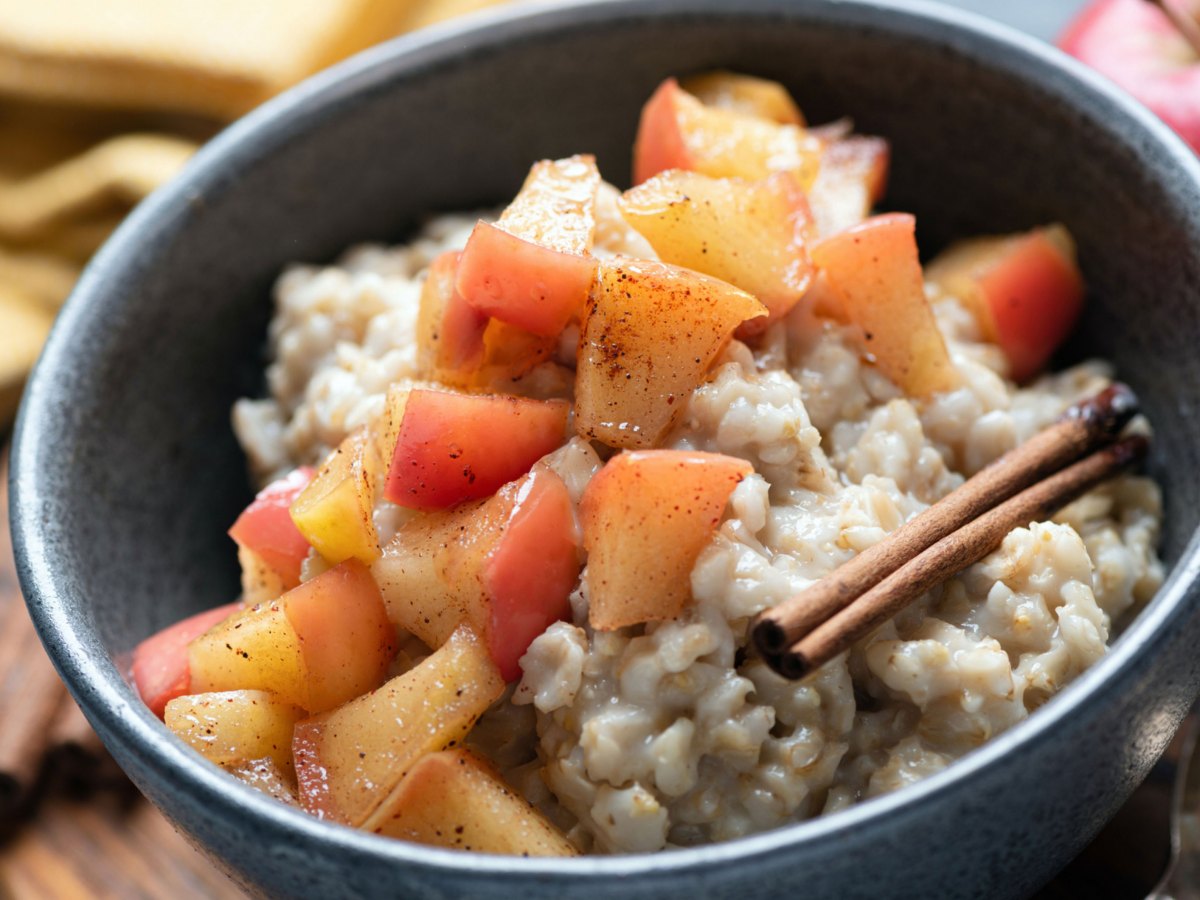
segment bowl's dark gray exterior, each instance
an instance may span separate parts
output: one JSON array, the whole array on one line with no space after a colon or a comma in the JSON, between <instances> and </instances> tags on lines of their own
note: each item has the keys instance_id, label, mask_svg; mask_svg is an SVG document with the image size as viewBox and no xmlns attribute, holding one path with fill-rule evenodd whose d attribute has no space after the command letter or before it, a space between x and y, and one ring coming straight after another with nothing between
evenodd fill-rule
<instances>
[{"instance_id":1,"label":"bowl's dark gray exterior","mask_svg":"<svg viewBox=\"0 0 1200 900\"><path fill-rule=\"evenodd\" d=\"M1052 52L961 14L927 5L807 0L620 1L496 15L487 31L453 27L398 41L310 82L233 127L200 155L182 179L140 208L89 269L56 328L28 391L14 450L12 518L22 582L38 627L57 664L116 757L150 798L242 884L279 896L584 897L747 896L1005 896L1031 891L1077 852L1145 774L1200 686L1196 527L1200 508L1200 306L1200 168L1155 121ZM428 211L473 207L510 196L532 159L594 149L610 179L624 180L639 105L663 76L717 65L755 72L787 82L815 120L851 114L862 129L892 138L895 164L890 203L917 212L927 248L957 233L1004 230L1060 218L1076 233L1093 293L1082 340L1088 350L1111 358L1141 393L1157 428L1156 467L1168 500L1165 550L1175 569L1166 587L1102 662L1038 714L937 777L835 816L722 846L633 858L539 861L460 855L387 841L317 822L243 788L173 741L127 687L115 662L141 638L186 613L227 601L235 590L232 556L222 531L249 494L227 416L233 398L258 389L271 280L289 260L326 260L357 240L399 238Z\"/></svg>"}]
</instances>

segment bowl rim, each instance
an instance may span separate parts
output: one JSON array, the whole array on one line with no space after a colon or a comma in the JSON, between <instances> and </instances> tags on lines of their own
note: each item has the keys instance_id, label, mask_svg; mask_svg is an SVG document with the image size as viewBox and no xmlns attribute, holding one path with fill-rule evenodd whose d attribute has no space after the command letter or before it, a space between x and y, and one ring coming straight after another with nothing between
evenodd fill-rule
<instances>
[{"instance_id":1,"label":"bowl rim","mask_svg":"<svg viewBox=\"0 0 1200 900\"><path fill-rule=\"evenodd\" d=\"M55 413L55 378L71 366L71 346L112 273L137 263L141 234L171 226L196 194L228 188L229 173L347 97L454 58L460 59L510 40L599 25L697 15L757 19L769 16L856 24L900 34L907 39L975 53L998 69L1026 68L1025 80L1041 77L1043 89L1092 111L1116 115L1134 128L1134 138L1154 143L1200 191L1200 161L1164 123L1106 79L1051 47L1008 26L958 8L920 0L541 0L477 13L386 42L319 73L247 114L205 145L177 178L142 203L124 222L88 266L54 327L28 384L14 432L10 476L10 522L20 582L40 637L70 689L108 738L139 758L159 782L227 812L253 817L331 854L363 855L434 871L492 878L530 875L610 878L614 876L664 875L722 867L735 859L753 859L798 845L831 840L883 818L917 810L995 765L1004 755L1044 742L1066 722L1082 715L1091 700L1171 632L1171 625L1189 613L1185 606L1200 569L1200 529L1192 535L1156 596L1111 647L1108 653L1041 709L945 769L899 791L866 800L840 811L726 842L654 853L539 859L451 851L394 840L327 823L278 802L228 777L170 734L134 696L111 659L88 653L82 627L66 613L68 586L61 584L52 562L56 553L38 526L43 505L53 502L38 463L45 454L41 439Z\"/></svg>"}]
</instances>

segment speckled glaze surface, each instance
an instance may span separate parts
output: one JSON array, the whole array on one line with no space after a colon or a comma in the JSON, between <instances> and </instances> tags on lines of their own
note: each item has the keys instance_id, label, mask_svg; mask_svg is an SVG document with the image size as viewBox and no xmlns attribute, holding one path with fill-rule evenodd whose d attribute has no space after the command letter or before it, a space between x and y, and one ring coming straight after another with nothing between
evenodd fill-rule
<instances>
[{"instance_id":1,"label":"speckled glaze surface","mask_svg":"<svg viewBox=\"0 0 1200 900\"><path fill-rule=\"evenodd\" d=\"M801 0L616 0L528 7L398 40L322 75L239 122L200 154L183 177L140 208L93 263L59 321L29 388L14 447L11 516L23 586L43 639L70 686L118 760L150 798L245 887L271 896L488 898L721 897L1020 896L1040 885L1081 848L1147 772L1200 687L1197 526L1200 509L1200 165L1161 125L1053 51L967 15L925 3ZM625 179L638 108L661 77L719 65L783 80L815 121L850 114L862 130L892 139L895 165L889 204L916 212L927 251L959 233L1002 231L1060 218L1076 233L1092 295L1079 346L1112 359L1141 394L1158 431L1153 464L1167 499L1166 557L1175 568L1162 592L1099 664L1035 715L960 763L916 786L833 816L729 844L650 856L543 861L462 855L383 840L313 820L246 789L170 738L122 679L122 658L140 639L185 614L228 601L236 589L235 562L223 531L250 494L228 420L231 400L259 388L270 281L289 260L325 261L357 240L401 238L426 213L494 203L513 193L532 159L594 149L608 178Z\"/></svg>"}]
</instances>

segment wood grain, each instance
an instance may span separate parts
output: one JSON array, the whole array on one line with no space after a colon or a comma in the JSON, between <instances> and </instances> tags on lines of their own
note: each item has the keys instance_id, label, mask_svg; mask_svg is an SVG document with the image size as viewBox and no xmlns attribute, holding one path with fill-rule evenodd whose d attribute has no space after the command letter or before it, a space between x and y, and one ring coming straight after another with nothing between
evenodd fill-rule
<instances>
[{"instance_id":1,"label":"wood grain","mask_svg":"<svg viewBox=\"0 0 1200 900\"><path fill-rule=\"evenodd\" d=\"M183 839L159 812L118 777L103 781L100 789L84 799L73 795L70 772L50 772L43 780L35 816L24 822L0 822L0 841L8 832L9 842L0 845L0 900L73 900L91 898L163 900L238 900L246 895ZM23 612L23 603L16 578L8 526L6 454L0 461L0 623ZM80 717L62 722L62 728L70 725L81 743L90 740ZM37 640L32 633L21 629L27 640Z\"/></svg>"}]
</instances>

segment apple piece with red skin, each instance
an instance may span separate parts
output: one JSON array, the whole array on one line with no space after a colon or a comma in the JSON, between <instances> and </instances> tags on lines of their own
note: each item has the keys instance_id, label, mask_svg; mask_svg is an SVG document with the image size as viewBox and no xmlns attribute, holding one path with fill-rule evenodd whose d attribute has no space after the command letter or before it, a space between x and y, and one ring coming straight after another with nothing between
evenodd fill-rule
<instances>
[{"instance_id":1,"label":"apple piece with red skin","mask_svg":"<svg viewBox=\"0 0 1200 900\"><path fill-rule=\"evenodd\" d=\"M311 467L301 467L264 488L240 515L227 532L238 545L254 552L260 560L280 576L285 590L300 583L300 568L311 547L290 516L290 508L295 499L313 477L314 471Z\"/></svg>"},{"instance_id":2,"label":"apple piece with red skin","mask_svg":"<svg viewBox=\"0 0 1200 900\"><path fill-rule=\"evenodd\" d=\"M624 219L647 239L663 262L688 268L721 279L755 296L768 309L769 316L752 319L740 325L737 336L745 338L759 333L794 307L808 289L813 268L806 248L813 220L807 199L791 175L779 172L761 181L712 177L684 170L671 170L661 173L624 193L618 203Z\"/></svg>"},{"instance_id":3,"label":"apple piece with red skin","mask_svg":"<svg viewBox=\"0 0 1200 900\"><path fill-rule=\"evenodd\" d=\"M714 453L676 450L625 451L612 458L589 483L579 506L584 545L589 557L586 578L589 600L589 622L593 629L606 630L677 617L691 601L691 569L717 528L733 489L754 470L748 461Z\"/></svg>"},{"instance_id":4,"label":"apple piece with red skin","mask_svg":"<svg viewBox=\"0 0 1200 900\"><path fill-rule=\"evenodd\" d=\"M915 219L912 215L895 213L878 216L815 244L811 256L828 281L828 287L848 320L861 328L864 347L872 354L879 369L909 396L924 397L959 386L959 376L951 360L924 291L924 280L915 238Z\"/></svg>"},{"instance_id":5,"label":"apple piece with red skin","mask_svg":"<svg viewBox=\"0 0 1200 900\"><path fill-rule=\"evenodd\" d=\"M475 390L503 389L551 357L559 344L557 335L548 337L534 334L484 314L468 303L456 287L459 252L449 251L434 258L423 286L417 323L418 362L424 377L453 387Z\"/></svg>"},{"instance_id":6,"label":"apple piece with red skin","mask_svg":"<svg viewBox=\"0 0 1200 900\"><path fill-rule=\"evenodd\" d=\"M725 108L707 106L681 88L675 79L669 78L661 84L643 108L634 148L634 183L639 184L659 173L671 169L685 169L716 177L738 177L753 180L762 179L775 172L789 172L804 190L808 190L818 173L822 142L798 125L784 124Z\"/></svg>"},{"instance_id":7,"label":"apple piece with red skin","mask_svg":"<svg viewBox=\"0 0 1200 900\"><path fill-rule=\"evenodd\" d=\"M490 318L468 303L456 287L457 272L460 255L459 251L447 251L436 257L430 264L422 290L416 329L419 364L425 376L450 383L469 383L471 375L481 366L484 350L483 337Z\"/></svg>"},{"instance_id":8,"label":"apple piece with red skin","mask_svg":"<svg viewBox=\"0 0 1200 900\"><path fill-rule=\"evenodd\" d=\"M580 155L561 160L539 162L533 166L519 194L494 225L481 221L476 225L457 263L456 291L481 314L507 322L533 334L553 338L581 311L594 276L595 261L590 255L595 228L595 205L601 179L593 157Z\"/></svg>"},{"instance_id":9,"label":"apple piece with red skin","mask_svg":"<svg viewBox=\"0 0 1200 900\"><path fill-rule=\"evenodd\" d=\"M743 323L767 314L767 308L753 296L728 283L691 270L654 261L618 257L602 261L580 334L575 385L575 427L581 438L599 440L613 448L642 449L656 446L684 410L688 396L704 379L713 361Z\"/></svg>"},{"instance_id":10,"label":"apple piece with red skin","mask_svg":"<svg viewBox=\"0 0 1200 900\"><path fill-rule=\"evenodd\" d=\"M1163 11L1147 0L1098 0L1087 7L1058 40L1058 47L1097 70L1125 89L1159 116L1196 150L1200 153L1200 56Z\"/></svg>"},{"instance_id":11,"label":"apple piece with red skin","mask_svg":"<svg viewBox=\"0 0 1200 900\"><path fill-rule=\"evenodd\" d=\"M356 559L350 559L281 595L276 601L251 607L221 622L192 640L187 649L193 692L200 693L240 690L267 690L313 714L334 708L381 684L396 649L396 634L370 570Z\"/></svg>"},{"instance_id":12,"label":"apple piece with red skin","mask_svg":"<svg viewBox=\"0 0 1200 900\"><path fill-rule=\"evenodd\" d=\"M1010 376L1017 382L1025 381L1043 370L1053 353L1073 330L1084 306L1084 283L1076 263L1074 241L1064 225L1054 225L1021 234L965 240L949 247L930 263L926 270L928 279L968 304L976 316L986 338L999 344L1008 360Z\"/></svg>"},{"instance_id":13,"label":"apple piece with red skin","mask_svg":"<svg viewBox=\"0 0 1200 900\"><path fill-rule=\"evenodd\" d=\"M167 627L141 642L134 650L131 671L133 682L145 705L161 720L168 702L191 692L191 675L187 648L190 642L239 610L241 605L234 603L197 614Z\"/></svg>"},{"instance_id":14,"label":"apple piece with red skin","mask_svg":"<svg viewBox=\"0 0 1200 900\"><path fill-rule=\"evenodd\" d=\"M495 496L409 520L402 526L372 568L392 621L434 648L440 647L460 623L467 622L483 640L506 682L520 677L519 660L532 640L554 621L570 617L569 595L577 583L580 566L578 528L566 484L551 470L539 465L528 475L503 487Z\"/></svg>"},{"instance_id":15,"label":"apple piece with red skin","mask_svg":"<svg viewBox=\"0 0 1200 900\"><path fill-rule=\"evenodd\" d=\"M503 485L525 474L540 458L565 443L569 404L562 400L536 400L504 395L472 395L416 388L408 396L385 488L385 498L401 506L423 510L443 509L465 501L490 496Z\"/></svg>"}]
</instances>

